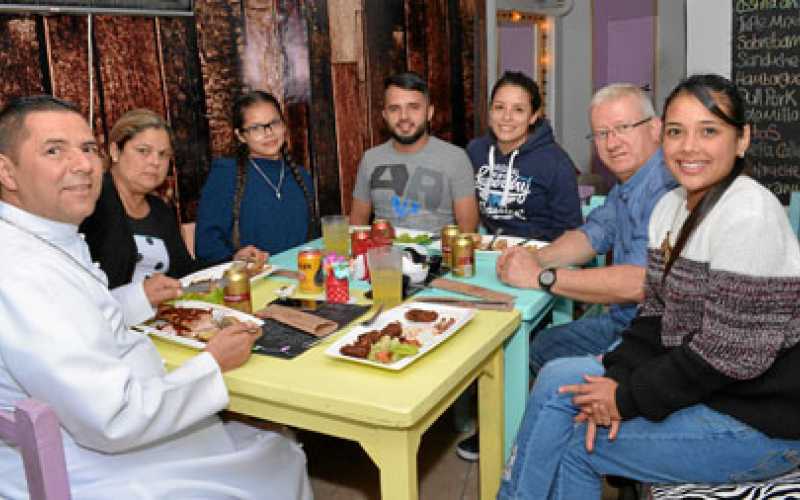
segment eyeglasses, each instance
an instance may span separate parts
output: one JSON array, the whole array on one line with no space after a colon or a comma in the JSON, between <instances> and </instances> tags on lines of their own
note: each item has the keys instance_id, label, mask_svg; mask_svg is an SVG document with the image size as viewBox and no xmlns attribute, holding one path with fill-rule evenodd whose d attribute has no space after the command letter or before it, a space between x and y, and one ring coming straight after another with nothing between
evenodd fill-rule
<instances>
[{"instance_id":1,"label":"eyeglasses","mask_svg":"<svg viewBox=\"0 0 800 500\"><path fill-rule=\"evenodd\" d=\"M257 123L241 129L243 134L252 136L253 137L261 137L266 135L268 129L271 133L275 133L283 129L284 124L281 119L276 119L266 123Z\"/></svg>"},{"instance_id":2,"label":"eyeglasses","mask_svg":"<svg viewBox=\"0 0 800 500\"><path fill-rule=\"evenodd\" d=\"M635 128L651 120L654 117L650 116L633 123L626 123L613 126L611 129L601 129L587 135L586 140L592 140L599 143L607 141L610 135L614 135L616 137L621 136L625 136L631 132Z\"/></svg>"}]
</instances>

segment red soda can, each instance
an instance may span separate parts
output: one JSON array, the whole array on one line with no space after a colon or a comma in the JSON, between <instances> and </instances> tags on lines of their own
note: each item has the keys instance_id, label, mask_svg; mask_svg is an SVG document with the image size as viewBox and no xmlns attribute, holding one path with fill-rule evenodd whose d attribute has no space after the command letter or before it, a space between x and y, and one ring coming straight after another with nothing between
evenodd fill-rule
<instances>
[{"instance_id":1,"label":"red soda can","mask_svg":"<svg viewBox=\"0 0 800 500\"><path fill-rule=\"evenodd\" d=\"M358 259L360 255L364 255L363 259L366 259L367 250L372 247L371 230L355 230L351 236L351 251L353 259ZM369 271L365 262L365 273L364 280L369 280Z\"/></svg>"},{"instance_id":2,"label":"red soda can","mask_svg":"<svg viewBox=\"0 0 800 500\"><path fill-rule=\"evenodd\" d=\"M389 221L385 219L375 219L372 224L371 229L371 236L374 246L382 246L391 245L395 236L394 229Z\"/></svg>"},{"instance_id":3,"label":"red soda can","mask_svg":"<svg viewBox=\"0 0 800 500\"><path fill-rule=\"evenodd\" d=\"M351 249L352 257L354 258L366 252L371 244L371 234L369 230L355 230L351 235Z\"/></svg>"}]
</instances>

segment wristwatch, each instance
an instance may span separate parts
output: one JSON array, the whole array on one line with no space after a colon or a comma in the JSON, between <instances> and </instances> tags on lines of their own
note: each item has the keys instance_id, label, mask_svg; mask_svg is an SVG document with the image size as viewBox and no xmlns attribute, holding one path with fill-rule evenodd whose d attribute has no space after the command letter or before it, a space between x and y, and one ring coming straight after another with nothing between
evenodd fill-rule
<instances>
[{"instance_id":1,"label":"wristwatch","mask_svg":"<svg viewBox=\"0 0 800 500\"><path fill-rule=\"evenodd\" d=\"M539 273L538 280L539 285L542 290L549 292L551 288L556 282L557 278L556 269L550 268L546 268Z\"/></svg>"}]
</instances>

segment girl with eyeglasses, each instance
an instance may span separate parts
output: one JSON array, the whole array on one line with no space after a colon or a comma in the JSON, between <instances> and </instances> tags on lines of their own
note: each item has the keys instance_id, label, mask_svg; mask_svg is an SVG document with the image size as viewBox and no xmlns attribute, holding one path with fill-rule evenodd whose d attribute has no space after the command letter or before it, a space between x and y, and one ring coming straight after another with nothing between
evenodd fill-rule
<instances>
[{"instance_id":1,"label":"girl with eyeglasses","mask_svg":"<svg viewBox=\"0 0 800 500\"><path fill-rule=\"evenodd\" d=\"M800 452L800 288L800 249L784 210L772 193L745 174L745 155L752 133L745 121L744 103L735 85L719 75L695 75L680 83L665 101L662 144L665 161L680 186L661 197L650 218L645 299L637 317L623 334L620 346L602 357L561 358L544 365L537 378L498 499L600 499L603 475L622 476L649 483L729 483L767 479L797 469Z\"/></svg>"},{"instance_id":2,"label":"girl with eyeglasses","mask_svg":"<svg viewBox=\"0 0 800 500\"><path fill-rule=\"evenodd\" d=\"M307 241L313 234L316 226L313 182L307 170L292 163L286 142L287 128L279 102L272 94L262 91L251 91L236 99L233 111L234 141L234 156L214 160L200 199L197 222L196 244L198 257L213 262L229 260L236 250L248 244L272 254L278 253Z\"/></svg>"}]
</instances>

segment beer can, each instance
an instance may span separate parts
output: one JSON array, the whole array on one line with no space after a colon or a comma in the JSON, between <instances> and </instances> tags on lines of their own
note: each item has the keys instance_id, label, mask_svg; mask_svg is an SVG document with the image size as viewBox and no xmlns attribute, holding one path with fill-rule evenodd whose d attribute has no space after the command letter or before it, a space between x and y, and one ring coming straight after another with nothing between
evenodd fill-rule
<instances>
[{"instance_id":1,"label":"beer can","mask_svg":"<svg viewBox=\"0 0 800 500\"><path fill-rule=\"evenodd\" d=\"M394 229L391 224L387 219L375 219L372 224L371 229L371 238L375 246L380 246L391 245L395 236Z\"/></svg>"},{"instance_id":2,"label":"beer can","mask_svg":"<svg viewBox=\"0 0 800 500\"><path fill-rule=\"evenodd\" d=\"M451 224L443 227L441 231L442 266L449 268L453 268L452 252L455 241L459 235L459 230L457 225Z\"/></svg>"},{"instance_id":3,"label":"beer can","mask_svg":"<svg viewBox=\"0 0 800 500\"><path fill-rule=\"evenodd\" d=\"M452 271L455 276L462 277L472 277L475 273L475 254L473 240L467 233L459 236L455 241L452 251L452 256L453 262Z\"/></svg>"},{"instance_id":4,"label":"beer can","mask_svg":"<svg viewBox=\"0 0 800 500\"><path fill-rule=\"evenodd\" d=\"M223 301L226 306L249 314L252 312L250 282L250 278L246 270L246 262L236 261L224 272L223 277L225 285L223 292Z\"/></svg>"},{"instance_id":5,"label":"beer can","mask_svg":"<svg viewBox=\"0 0 800 500\"><path fill-rule=\"evenodd\" d=\"M322 253L319 249L311 248L304 248L298 254L298 269L304 278L298 285L301 292L317 294L323 291L324 278L322 267Z\"/></svg>"}]
</instances>

